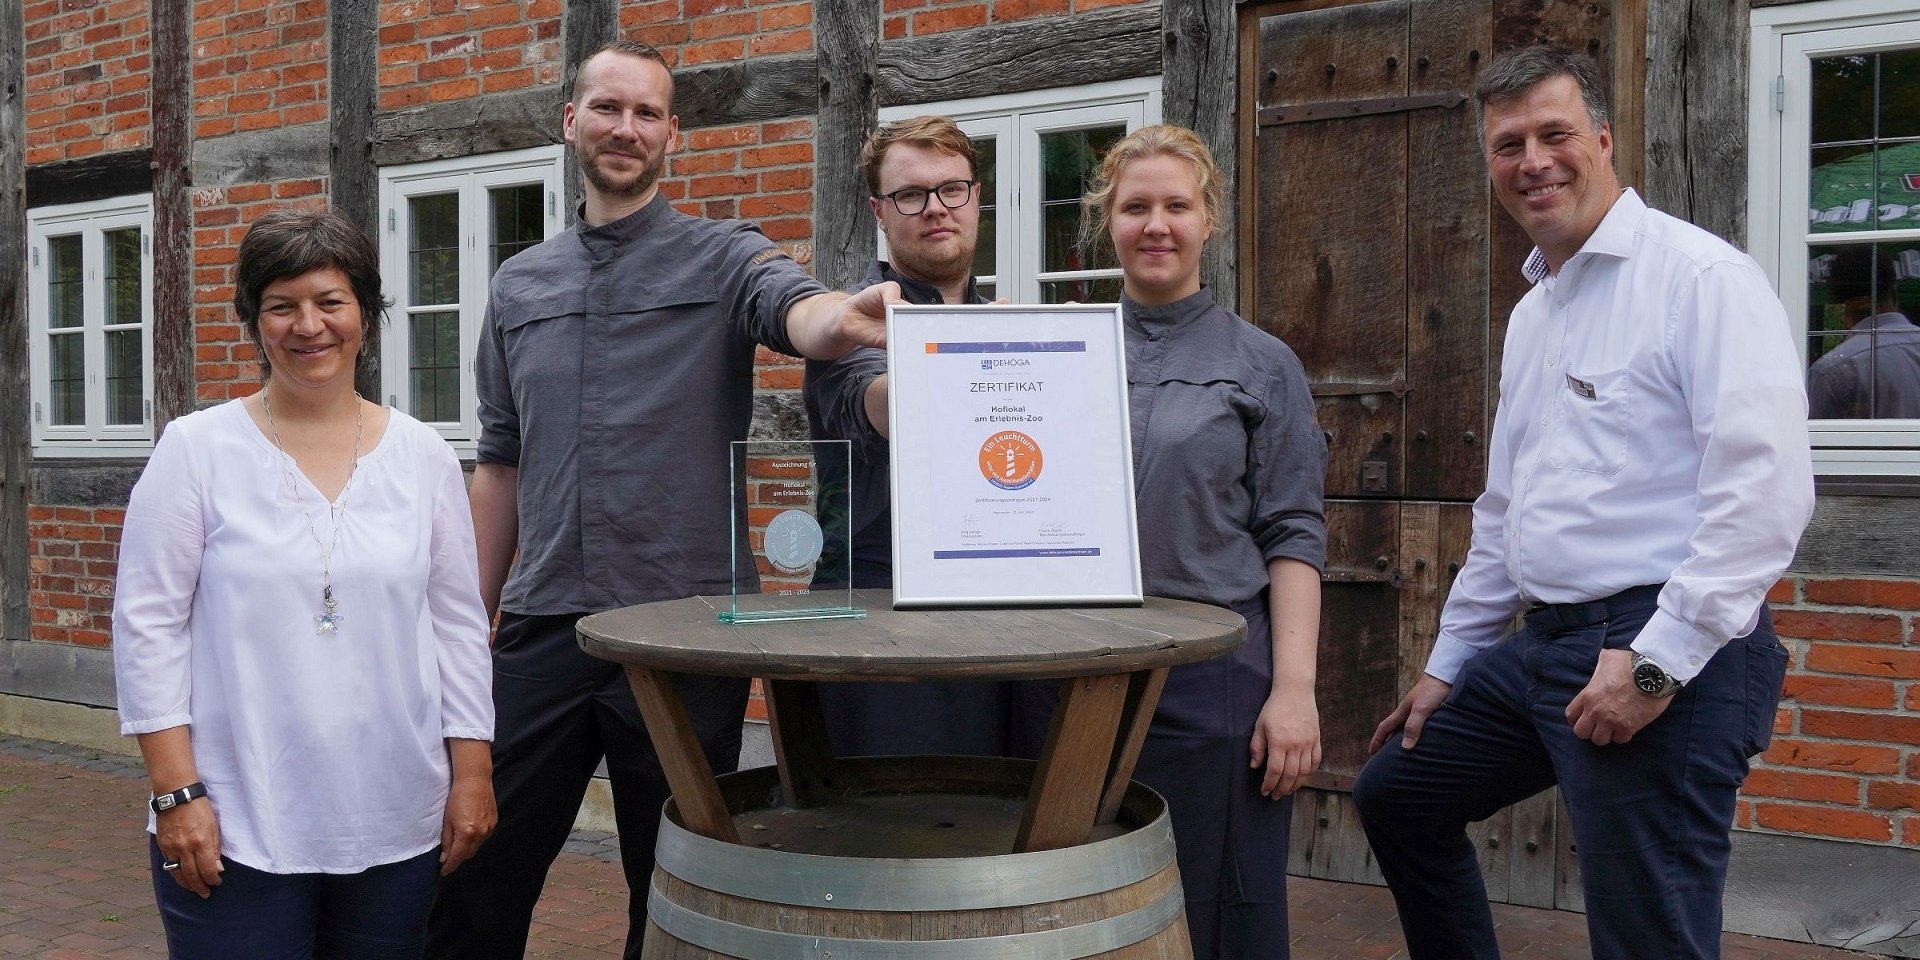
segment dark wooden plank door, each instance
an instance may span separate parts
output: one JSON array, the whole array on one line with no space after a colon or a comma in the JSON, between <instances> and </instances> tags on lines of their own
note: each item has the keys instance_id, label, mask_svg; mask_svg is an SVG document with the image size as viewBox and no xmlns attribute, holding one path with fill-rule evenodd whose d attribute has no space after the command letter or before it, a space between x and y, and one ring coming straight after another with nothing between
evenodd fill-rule
<instances>
[{"instance_id":1,"label":"dark wooden plank door","mask_svg":"<svg viewBox=\"0 0 1920 960\"><path fill-rule=\"evenodd\" d=\"M1252 86L1255 109L1241 131L1249 139L1243 203L1253 219L1246 316L1293 346L1305 367L1330 449L1326 480L1329 551L1323 598L1320 681L1325 761L1315 786L1296 807L1292 870L1329 879L1379 882L1347 792L1362 765L1371 730L1419 676L1438 626L1441 607L1470 545L1472 500L1484 488L1487 437L1497 393L1498 354L1508 312L1527 288L1518 268L1531 244L1490 196L1471 94L1479 69L1501 49L1555 39L1609 58L1611 5L1547 0L1384 0L1368 3L1278 0L1243 18L1243 84ZM1493 899L1545 906L1579 904L1579 890L1555 864L1561 847L1557 797L1550 792L1497 815L1472 829Z\"/></svg>"}]
</instances>

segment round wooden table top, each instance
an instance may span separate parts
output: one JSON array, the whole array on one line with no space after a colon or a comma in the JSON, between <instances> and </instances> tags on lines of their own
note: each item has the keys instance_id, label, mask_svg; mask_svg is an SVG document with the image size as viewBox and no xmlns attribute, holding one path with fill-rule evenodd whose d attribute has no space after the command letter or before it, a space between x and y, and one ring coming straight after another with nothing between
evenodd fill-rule
<instances>
[{"instance_id":1,"label":"round wooden table top","mask_svg":"<svg viewBox=\"0 0 1920 960\"><path fill-rule=\"evenodd\" d=\"M576 627L581 648L595 657L656 669L711 675L807 680L1046 679L1120 673L1212 659L1230 651L1246 640L1246 621L1228 609L1192 602L1149 597L1142 607L979 608L895 611L889 590L854 590L855 604L867 610L866 618L723 624L715 613L732 605L729 597L699 597L637 605L584 617Z\"/></svg>"}]
</instances>

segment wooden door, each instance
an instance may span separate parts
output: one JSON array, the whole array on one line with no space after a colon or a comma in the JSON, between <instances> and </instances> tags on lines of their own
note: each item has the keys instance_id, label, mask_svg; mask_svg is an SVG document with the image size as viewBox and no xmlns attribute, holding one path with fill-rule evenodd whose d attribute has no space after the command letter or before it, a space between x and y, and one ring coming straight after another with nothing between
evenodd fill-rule
<instances>
[{"instance_id":1,"label":"wooden door","mask_svg":"<svg viewBox=\"0 0 1920 960\"><path fill-rule=\"evenodd\" d=\"M1507 315L1526 287L1519 267L1531 243L1490 197L1471 95L1481 65L1499 50L1547 39L1575 42L1606 59L1609 7L1552 0L1400 0L1330 6L1323 0L1289 0L1242 13L1243 77L1244 202L1252 248L1243 259L1245 314L1290 344L1303 361L1330 450L1326 481L1329 548L1323 600L1319 698L1326 758L1315 788L1296 805L1293 871L1331 879L1379 881L1346 792L1364 762L1370 732L1421 674L1451 582L1465 558L1471 534L1471 501L1485 486L1486 443L1497 389L1498 352ZM1538 905L1577 904L1577 882L1562 864L1556 798L1550 792L1475 826L1490 893L1497 900Z\"/></svg>"}]
</instances>

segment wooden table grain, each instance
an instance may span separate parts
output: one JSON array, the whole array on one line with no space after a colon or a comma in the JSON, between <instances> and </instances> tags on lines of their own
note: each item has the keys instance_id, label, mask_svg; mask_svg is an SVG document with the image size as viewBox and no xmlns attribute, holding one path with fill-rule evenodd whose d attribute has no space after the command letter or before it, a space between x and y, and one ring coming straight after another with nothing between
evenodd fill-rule
<instances>
[{"instance_id":1,"label":"wooden table grain","mask_svg":"<svg viewBox=\"0 0 1920 960\"><path fill-rule=\"evenodd\" d=\"M968 680L1060 679L1063 686L1012 852L1052 849L1085 843L1095 824L1112 821L1130 779L1169 668L1224 655L1245 641L1245 620L1228 610L1197 603L1150 597L1142 607L968 609L895 611L888 591L855 591L855 603L868 611L866 618L723 625L714 615L731 600L700 597L638 605L584 617L576 628L583 651L623 664L687 829L719 840L739 842L736 832L669 673L762 677L766 682L776 761L789 804L803 808L827 802L839 793L835 765L814 683L847 680Z\"/></svg>"}]
</instances>

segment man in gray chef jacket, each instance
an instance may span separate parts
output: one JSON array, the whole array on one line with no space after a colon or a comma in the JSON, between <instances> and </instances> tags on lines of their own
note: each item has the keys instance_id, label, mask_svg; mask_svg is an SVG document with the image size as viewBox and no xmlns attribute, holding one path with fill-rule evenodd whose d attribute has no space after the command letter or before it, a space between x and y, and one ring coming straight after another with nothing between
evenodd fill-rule
<instances>
[{"instance_id":1,"label":"man in gray chef jacket","mask_svg":"<svg viewBox=\"0 0 1920 960\"><path fill-rule=\"evenodd\" d=\"M626 958L639 957L658 817L669 790L621 668L579 651L573 625L582 615L637 603L729 592L728 444L748 433L755 345L814 359L833 360L855 346L884 344L884 303L898 298L897 284L881 284L853 297L828 292L750 223L693 218L673 210L656 186L678 138L671 74L660 54L642 43L613 42L583 62L562 123L585 180L585 201L572 228L505 262L494 276L476 364L482 433L471 491L484 600L499 616L494 650L496 722L493 781L501 820L487 846L443 882L429 926L429 957L519 958L547 870L566 840L590 777L606 758L630 897ZM676 677L709 763L717 772L736 769L747 686L743 678Z\"/></svg>"}]
</instances>

